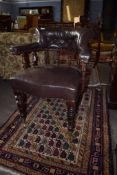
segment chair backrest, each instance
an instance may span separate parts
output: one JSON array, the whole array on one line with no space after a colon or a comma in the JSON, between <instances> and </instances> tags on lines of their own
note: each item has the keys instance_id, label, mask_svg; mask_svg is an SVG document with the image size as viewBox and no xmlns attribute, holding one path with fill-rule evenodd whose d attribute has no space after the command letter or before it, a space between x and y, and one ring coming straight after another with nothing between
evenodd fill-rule
<instances>
[{"instance_id":1,"label":"chair backrest","mask_svg":"<svg viewBox=\"0 0 117 175\"><path fill-rule=\"evenodd\" d=\"M18 54L18 55L22 54L24 59L24 66L25 68L30 67L30 63L29 59L30 53L33 53L34 57L33 61L33 65L37 65L37 54L36 52L42 51L46 51L46 53L50 50L55 50L57 51L66 50L66 52L70 51L70 50L78 54L78 59L85 64L88 63L89 60L91 55L89 46L89 42L94 36L95 38L95 33L93 29L92 28L88 28L77 26L79 27L73 28L75 27L66 27L44 28L40 28L39 30L39 34L40 38L39 42L34 43L26 45L14 46L16 47L11 48L11 50L14 54ZM45 59L46 61L48 58L48 54Z\"/></svg>"},{"instance_id":2,"label":"chair backrest","mask_svg":"<svg viewBox=\"0 0 117 175\"><path fill-rule=\"evenodd\" d=\"M71 50L79 53L79 59L85 62L89 62L88 61L90 58L90 54L89 41L96 36L95 35L95 31L91 28L84 27L78 26L76 28L72 27L66 27L46 28L41 28L39 29L40 37L40 44L43 48L48 49L62 49Z\"/></svg>"}]
</instances>

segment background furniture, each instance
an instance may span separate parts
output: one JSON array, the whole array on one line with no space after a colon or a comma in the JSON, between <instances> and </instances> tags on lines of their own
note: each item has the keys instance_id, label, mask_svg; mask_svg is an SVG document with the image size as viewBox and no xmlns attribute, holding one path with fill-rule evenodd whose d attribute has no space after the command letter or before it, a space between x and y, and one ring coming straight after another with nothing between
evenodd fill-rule
<instances>
[{"instance_id":1,"label":"background furniture","mask_svg":"<svg viewBox=\"0 0 117 175\"><path fill-rule=\"evenodd\" d=\"M92 53L92 59L90 60L95 60L94 67L96 66L98 62L101 63L105 63L109 65L111 70L110 81L108 85L109 85L109 98L108 105L109 103L109 108L113 109L117 109L117 77L117 52L116 35L114 31L112 36L111 37L111 41L107 33L105 34L99 27L98 37L97 39L92 42L91 42L90 46Z\"/></svg>"},{"instance_id":2,"label":"background furniture","mask_svg":"<svg viewBox=\"0 0 117 175\"><path fill-rule=\"evenodd\" d=\"M9 15L0 15L0 31L4 31L2 32L7 31L11 31L11 16Z\"/></svg>"},{"instance_id":3,"label":"background furniture","mask_svg":"<svg viewBox=\"0 0 117 175\"><path fill-rule=\"evenodd\" d=\"M19 8L19 15L24 16L26 16L27 24L27 28L29 29L31 27L38 27L38 24L43 23L53 22L53 7L51 6L42 6L38 7L39 6L35 7L25 7Z\"/></svg>"},{"instance_id":4,"label":"background furniture","mask_svg":"<svg viewBox=\"0 0 117 175\"><path fill-rule=\"evenodd\" d=\"M33 27L38 27L38 15L34 15L28 14L30 15L26 15L26 28L29 29Z\"/></svg>"},{"instance_id":5,"label":"background furniture","mask_svg":"<svg viewBox=\"0 0 117 175\"><path fill-rule=\"evenodd\" d=\"M24 44L33 42L33 35L31 33L25 32L0 32L0 77L4 77L2 78L7 79L14 74L16 74L16 72L19 72L23 70L22 66L23 58L22 60L22 55L19 56L13 55L12 54L10 51L10 47L13 46L21 44Z\"/></svg>"},{"instance_id":6,"label":"background furniture","mask_svg":"<svg viewBox=\"0 0 117 175\"><path fill-rule=\"evenodd\" d=\"M100 20L98 25L97 23L97 39L96 37L94 41L91 41L90 46L92 54L92 58L93 62L95 59L94 68L98 62L108 62L108 63L112 62L113 58L113 54L114 40L114 34L112 39L111 37L111 41L110 38L108 36L107 37L103 31Z\"/></svg>"},{"instance_id":7,"label":"background furniture","mask_svg":"<svg viewBox=\"0 0 117 175\"><path fill-rule=\"evenodd\" d=\"M112 109L117 109L117 45L115 44L113 51L113 59L112 68L111 83L110 87L109 102L109 107Z\"/></svg>"}]
</instances>

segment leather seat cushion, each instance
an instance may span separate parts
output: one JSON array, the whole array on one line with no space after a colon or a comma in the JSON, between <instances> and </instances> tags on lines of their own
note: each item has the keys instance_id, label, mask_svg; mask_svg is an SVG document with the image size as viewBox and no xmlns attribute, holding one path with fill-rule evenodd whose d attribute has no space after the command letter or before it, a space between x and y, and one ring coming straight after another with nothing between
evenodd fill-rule
<instances>
[{"instance_id":1,"label":"leather seat cushion","mask_svg":"<svg viewBox=\"0 0 117 175\"><path fill-rule=\"evenodd\" d=\"M27 69L19 75L16 76L11 78L11 83L14 90L18 90L34 95L41 97L45 97L50 98L48 97L55 98L61 98L69 100L76 100L80 94L81 90L81 73L78 69L69 67L57 67L53 66L55 67L39 67L31 69Z\"/></svg>"}]
</instances>

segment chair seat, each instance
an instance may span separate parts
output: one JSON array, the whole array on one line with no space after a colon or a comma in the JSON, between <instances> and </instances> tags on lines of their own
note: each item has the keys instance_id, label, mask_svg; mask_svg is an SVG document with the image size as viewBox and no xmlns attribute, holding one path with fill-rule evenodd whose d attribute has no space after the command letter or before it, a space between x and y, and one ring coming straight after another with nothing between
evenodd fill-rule
<instances>
[{"instance_id":1,"label":"chair seat","mask_svg":"<svg viewBox=\"0 0 117 175\"><path fill-rule=\"evenodd\" d=\"M11 78L12 87L15 89L34 95L38 96L44 98L42 97L62 98L68 100L76 100L80 93L81 87L81 73L78 69L74 68L66 67L39 67L35 68L27 69L19 75L16 76Z\"/></svg>"},{"instance_id":2,"label":"chair seat","mask_svg":"<svg viewBox=\"0 0 117 175\"><path fill-rule=\"evenodd\" d=\"M80 100L80 96L82 91L81 90L81 84L82 80L80 71L78 69L69 67L57 67L53 66L55 67L39 67L30 69L26 69L24 72L19 75L15 76L11 78L11 83L15 96L17 104L18 107L20 112L20 116L24 119L26 118L27 114L27 105L26 100L27 102L27 94L35 96L37 96L40 98L61 98L66 100L67 104L67 108L68 114L67 113L68 123L68 129L69 131L73 131L75 124L75 117L77 105Z\"/></svg>"}]
</instances>

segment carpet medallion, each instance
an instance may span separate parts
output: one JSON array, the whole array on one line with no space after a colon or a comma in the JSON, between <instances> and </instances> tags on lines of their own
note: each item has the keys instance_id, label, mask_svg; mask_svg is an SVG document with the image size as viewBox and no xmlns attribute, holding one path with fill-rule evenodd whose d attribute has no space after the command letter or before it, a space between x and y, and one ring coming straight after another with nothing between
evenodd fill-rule
<instances>
[{"instance_id":1,"label":"carpet medallion","mask_svg":"<svg viewBox=\"0 0 117 175\"><path fill-rule=\"evenodd\" d=\"M0 134L0 166L29 175L94 175L102 175L100 174L109 175L110 173L111 158L110 151L110 138L109 133L108 112L106 106L106 88L89 88L84 94L77 113L75 129L74 129L73 133L69 133L67 129L67 109L65 101L60 99L38 99L31 96L28 101L28 114L25 126L17 110L14 113L4 125L1 129Z\"/></svg>"}]
</instances>

